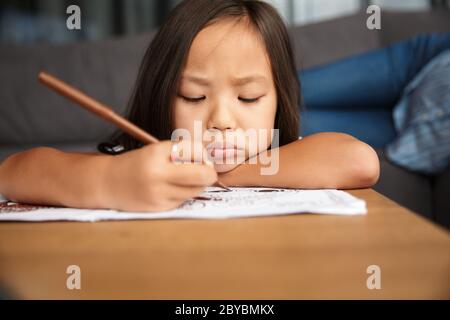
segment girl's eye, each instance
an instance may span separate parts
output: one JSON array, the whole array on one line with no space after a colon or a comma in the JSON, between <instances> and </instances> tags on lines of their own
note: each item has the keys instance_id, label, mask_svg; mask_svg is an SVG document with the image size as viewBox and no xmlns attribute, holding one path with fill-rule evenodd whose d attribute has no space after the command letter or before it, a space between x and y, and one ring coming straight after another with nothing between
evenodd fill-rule
<instances>
[{"instance_id":1,"label":"girl's eye","mask_svg":"<svg viewBox=\"0 0 450 320\"><path fill-rule=\"evenodd\" d=\"M194 103L199 102L202 100L203 100L207 97L204 96L200 97L188 97L180 95L179 95L182 99L188 102Z\"/></svg>"},{"instance_id":2,"label":"girl's eye","mask_svg":"<svg viewBox=\"0 0 450 320\"><path fill-rule=\"evenodd\" d=\"M247 98L239 97L238 99L243 102L246 103L252 103L256 102L261 98L257 97L259 98Z\"/></svg>"}]
</instances>

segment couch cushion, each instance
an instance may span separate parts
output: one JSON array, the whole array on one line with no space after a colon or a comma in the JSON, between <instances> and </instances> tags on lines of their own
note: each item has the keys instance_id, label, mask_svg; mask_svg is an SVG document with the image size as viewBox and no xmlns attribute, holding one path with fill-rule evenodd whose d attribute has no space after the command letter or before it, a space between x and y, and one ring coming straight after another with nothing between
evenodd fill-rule
<instances>
[{"instance_id":1,"label":"couch cushion","mask_svg":"<svg viewBox=\"0 0 450 320\"><path fill-rule=\"evenodd\" d=\"M379 47L379 30L370 30L366 28L366 20L368 16L364 13L356 14L317 23L293 27L289 30L292 42L295 52L295 57L297 69L303 69L308 68L343 58L348 56L365 52Z\"/></svg>"},{"instance_id":2,"label":"couch cushion","mask_svg":"<svg viewBox=\"0 0 450 320\"><path fill-rule=\"evenodd\" d=\"M37 81L38 72L45 70L84 91L88 94L123 113L144 51L150 40L150 34L126 39L58 46L50 45L26 46L5 46L0 48L0 95L0 144L4 145L67 142L100 140L113 131L113 127L55 93Z\"/></svg>"},{"instance_id":3,"label":"couch cushion","mask_svg":"<svg viewBox=\"0 0 450 320\"><path fill-rule=\"evenodd\" d=\"M0 164L4 160L9 156L13 154L37 147L41 147L43 146L55 148L62 151L71 152L98 152L97 148L98 142L72 142L70 143L64 142L62 143L46 143L18 145L5 145L0 148Z\"/></svg>"},{"instance_id":4,"label":"couch cushion","mask_svg":"<svg viewBox=\"0 0 450 320\"><path fill-rule=\"evenodd\" d=\"M380 160L380 166L381 172L379 180L373 189L388 197L403 206L430 219L433 219L432 192L431 180L428 176L415 173L402 168L392 163L385 157L384 150L378 148L376 150Z\"/></svg>"},{"instance_id":5,"label":"couch cushion","mask_svg":"<svg viewBox=\"0 0 450 320\"><path fill-rule=\"evenodd\" d=\"M432 183L433 185L433 195L434 217L435 221L442 225L443 225L450 229L450 195L449 197L450 189L450 165L444 172L434 178Z\"/></svg>"},{"instance_id":6,"label":"couch cushion","mask_svg":"<svg viewBox=\"0 0 450 320\"><path fill-rule=\"evenodd\" d=\"M381 22L380 45L383 46L388 45L394 42L401 41L419 33L432 32L445 32L450 30L450 10L445 10L441 11L415 12L382 12Z\"/></svg>"}]
</instances>

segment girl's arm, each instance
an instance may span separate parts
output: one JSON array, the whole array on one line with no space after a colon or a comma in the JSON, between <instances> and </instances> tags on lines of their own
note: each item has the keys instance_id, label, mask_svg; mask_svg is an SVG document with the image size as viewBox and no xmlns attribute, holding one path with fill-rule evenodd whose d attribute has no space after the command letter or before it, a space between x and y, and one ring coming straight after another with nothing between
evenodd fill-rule
<instances>
[{"instance_id":1,"label":"girl's arm","mask_svg":"<svg viewBox=\"0 0 450 320\"><path fill-rule=\"evenodd\" d=\"M107 164L109 160L109 156L98 154L67 153L49 147L39 147L15 154L6 159L0 166L0 193L13 201L34 204L41 204L63 206L71 206L83 208L92 208L101 207L104 195L103 190L104 182L107 175Z\"/></svg>"},{"instance_id":2,"label":"girl's arm","mask_svg":"<svg viewBox=\"0 0 450 320\"><path fill-rule=\"evenodd\" d=\"M379 162L376 152L368 145L344 133L325 132L311 135L276 149L279 153L278 162L278 169L273 175L262 175L260 170L264 167L268 169L269 165L263 165L259 156L256 164L244 163L233 170L219 175L221 181L232 186L249 186L299 188L311 189L326 188L346 189L370 187L377 182L379 175ZM278 160L272 153L267 156L272 158L272 164Z\"/></svg>"},{"instance_id":3,"label":"girl's arm","mask_svg":"<svg viewBox=\"0 0 450 320\"><path fill-rule=\"evenodd\" d=\"M184 201L201 193L205 187L213 184L217 179L217 175L212 165L202 164L188 164L178 165L171 162L169 157L172 146L171 141L163 141L115 156L99 154L69 153L46 147L36 148L13 155L6 159L0 166L0 194L13 201L25 203L66 206L81 208L101 208L116 209L128 211L161 211L175 208Z\"/></svg>"}]
</instances>

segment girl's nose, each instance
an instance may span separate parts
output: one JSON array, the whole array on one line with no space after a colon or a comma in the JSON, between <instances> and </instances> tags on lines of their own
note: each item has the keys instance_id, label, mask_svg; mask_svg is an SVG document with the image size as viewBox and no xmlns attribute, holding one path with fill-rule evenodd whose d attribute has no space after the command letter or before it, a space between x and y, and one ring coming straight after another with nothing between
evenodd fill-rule
<instances>
[{"instance_id":1,"label":"girl's nose","mask_svg":"<svg viewBox=\"0 0 450 320\"><path fill-rule=\"evenodd\" d=\"M208 120L207 127L211 129L224 130L236 129L236 121L232 111L232 107L228 104L222 104L220 105L218 104L213 107Z\"/></svg>"}]
</instances>

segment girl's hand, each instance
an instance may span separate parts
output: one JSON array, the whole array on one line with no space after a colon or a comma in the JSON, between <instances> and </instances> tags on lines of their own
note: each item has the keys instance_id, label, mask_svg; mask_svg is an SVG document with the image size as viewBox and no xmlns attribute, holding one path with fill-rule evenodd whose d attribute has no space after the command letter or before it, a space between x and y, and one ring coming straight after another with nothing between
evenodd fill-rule
<instances>
[{"instance_id":1,"label":"girl's hand","mask_svg":"<svg viewBox=\"0 0 450 320\"><path fill-rule=\"evenodd\" d=\"M105 178L104 195L109 202L108 206L115 209L126 211L163 211L175 208L185 201L200 194L204 188L213 184L217 181L217 174L212 165L203 162L203 152L191 155L191 161L179 156L179 149L173 148L173 141L165 141L150 145L111 158L108 169L109 175ZM175 150L175 156L170 154ZM204 150L202 146L200 150Z\"/></svg>"}]
</instances>

